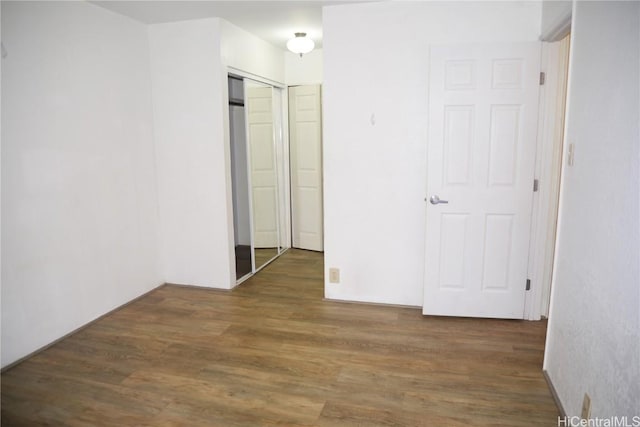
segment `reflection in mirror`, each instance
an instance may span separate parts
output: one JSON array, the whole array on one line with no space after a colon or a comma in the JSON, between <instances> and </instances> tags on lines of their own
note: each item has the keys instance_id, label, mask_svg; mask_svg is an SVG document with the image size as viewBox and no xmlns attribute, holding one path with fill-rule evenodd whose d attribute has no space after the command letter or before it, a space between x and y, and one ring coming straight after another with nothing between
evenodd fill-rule
<instances>
[{"instance_id":1,"label":"reflection in mirror","mask_svg":"<svg viewBox=\"0 0 640 427\"><path fill-rule=\"evenodd\" d=\"M278 189L277 165L275 147L273 87L245 79L245 100L249 157L249 171L253 217L253 234L255 269L259 269L279 254Z\"/></svg>"},{"instance_id":2,"label":"reflection in mirror","mask_svg":"<svg viewBox=\"0 0 640 427\"><path fill-rule=\"evenodd\" d=\"M235 258L236 270L236 281L252 273L253 269L251 245L251 227L247 157L246 130L243 84L243 80L229 76L229 108L231 157L233 213L234 217Z\"/></svg>"}]
</instances>

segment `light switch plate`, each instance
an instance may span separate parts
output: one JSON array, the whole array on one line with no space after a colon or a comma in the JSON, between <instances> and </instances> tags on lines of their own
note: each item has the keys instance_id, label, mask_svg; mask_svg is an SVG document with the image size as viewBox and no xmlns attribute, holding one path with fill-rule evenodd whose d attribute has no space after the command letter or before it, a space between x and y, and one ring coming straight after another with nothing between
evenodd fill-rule
<instances>
[{"instance_id":1,"label":"light switch plate","mask_svg":"<svg viewBox=\"0 0 640 427\"><path fill-rule=\"evenodd\" d=\"M568 166L572 166L574 165L575 149L575 145L572 143L570 143L568 149L568 158L567 160Z\"/></svg>"}]
</instances>

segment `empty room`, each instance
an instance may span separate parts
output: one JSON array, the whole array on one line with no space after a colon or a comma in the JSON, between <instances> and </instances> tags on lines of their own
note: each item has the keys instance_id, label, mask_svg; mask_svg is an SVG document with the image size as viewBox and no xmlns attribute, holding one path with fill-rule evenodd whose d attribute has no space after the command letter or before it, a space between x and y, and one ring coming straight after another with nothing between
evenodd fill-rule
<instances>
[{"instance_id":1,"label":"empty room","mask_svg":"<svg viewBox=\"0 0 640 427\"><path fill-rule=\"evenodd\" d=\"M6 426L640 426L640 1L0 1L1 36L1 425Z\"/></svg>"}]
</instances>

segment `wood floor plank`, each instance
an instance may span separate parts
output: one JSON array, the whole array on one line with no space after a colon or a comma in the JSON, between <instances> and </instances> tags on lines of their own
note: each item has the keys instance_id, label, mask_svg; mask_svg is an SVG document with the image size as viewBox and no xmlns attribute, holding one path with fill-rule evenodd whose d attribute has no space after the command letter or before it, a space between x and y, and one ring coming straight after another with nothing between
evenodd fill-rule
<instances>
[{"instance_id":1,"label":"wood floor plank","mask_svg":"<svg viewBox=\"0 0 640 427\"><path fill-rule=\"evenodd\" d=\"M169 285L163 286L1 374L1 421L3 426L53 425L58 426L531 426L555 426L558 413L541 372L546 323L504 320L424 317L419 309L327 301L323 299L323 255L313 252L292 249L231 292Z\"/></svg>"}]
</instances>

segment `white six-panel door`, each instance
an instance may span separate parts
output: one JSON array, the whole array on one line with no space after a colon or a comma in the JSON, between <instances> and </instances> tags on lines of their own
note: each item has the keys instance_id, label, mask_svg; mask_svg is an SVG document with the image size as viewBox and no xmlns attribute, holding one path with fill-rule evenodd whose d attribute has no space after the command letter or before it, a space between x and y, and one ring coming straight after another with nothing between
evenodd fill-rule
<instances>
[{"instance_id":1,"label":"white six-panel door","mask_svg":"<svg viewBox=\"0 0 640 427\"><path fill-rule=\"evenodd\" d=\"M426 247L423 314L432 315L507 318L523 318L532 204L537 122L540 48L539 43L503 44L432 47L430 55L428 171L427 198L439 197L442 203L434 204L427 200Z\"/></svg>"},{"instance_id":2,"label":"white six-panel door","mask_svg":"<svg viewBox=\"0 0 640 427\"><path fill-rule=\"evenodd\" d=\"M273 120L273 100L271 87L246 87L246 98L250 168L254 244L254 248L278 248L277 180Z\"/></svg>"},{"instance_id":3,"label":"white six-panel door","mask_svg":"<svg viewBox=\"0 0 640 427\"><path fill-rule=\"evenodd\" d=\"M322 150L321 93L320 84L289 87L289 107L291 183L292 241L294 247L308 250L323 251L323 204L322 181Z\"/></svg>"}]
</instances>

